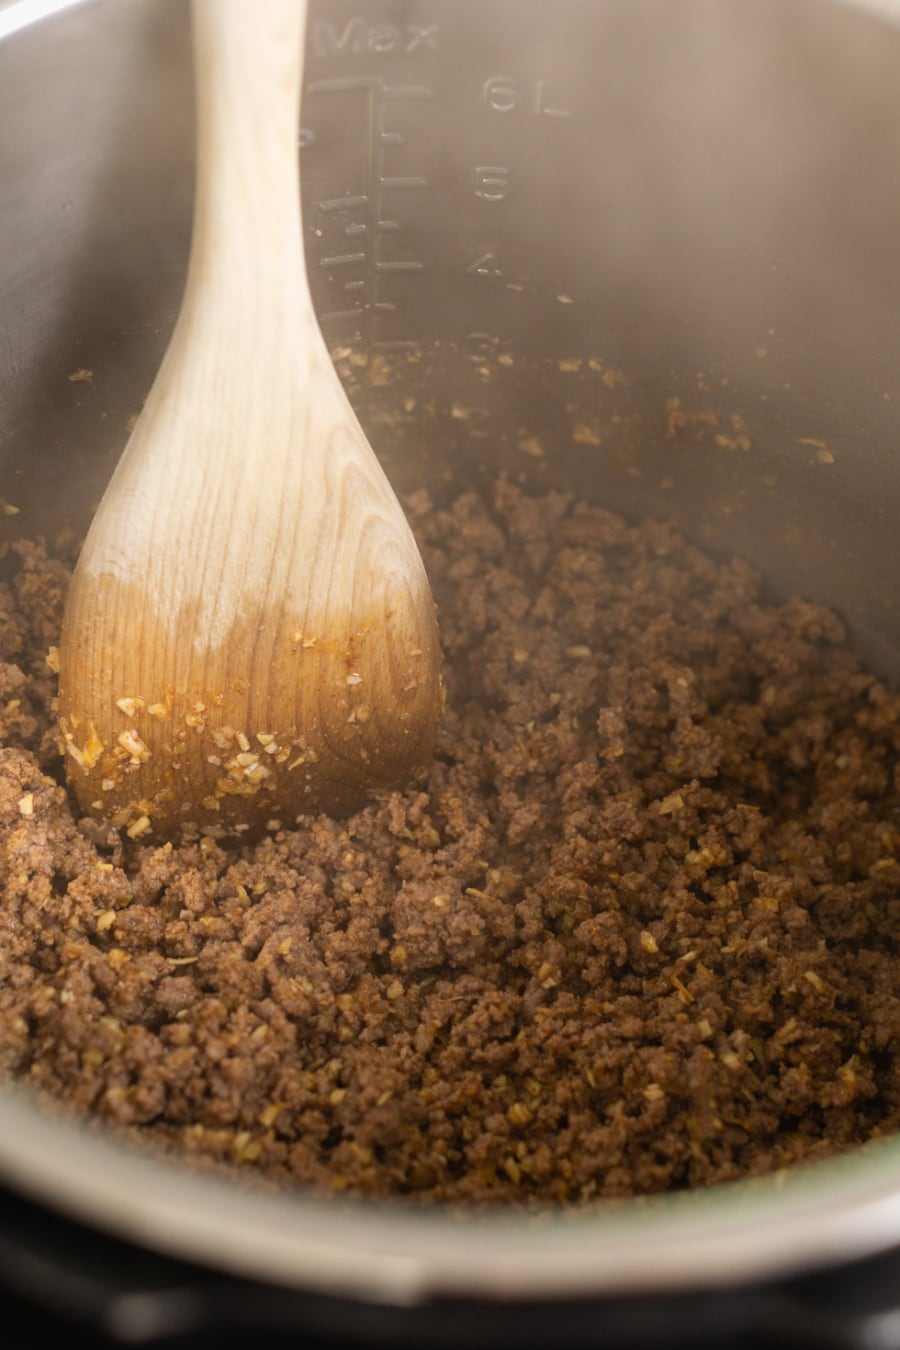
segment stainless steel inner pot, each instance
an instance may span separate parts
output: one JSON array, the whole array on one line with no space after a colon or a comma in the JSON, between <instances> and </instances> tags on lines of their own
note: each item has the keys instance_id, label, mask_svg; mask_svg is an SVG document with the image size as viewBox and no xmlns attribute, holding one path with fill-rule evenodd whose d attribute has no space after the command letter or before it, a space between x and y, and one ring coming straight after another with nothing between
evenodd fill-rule
<instances>
[{"instance_id":1,"label":"stainless steel inner pot","mask_svg":"<svg viewBox=\"0 0 900 1350\"><path fill-rule=\"evenodd\" d=\"M398 490L427 485L436 497L505 469L532 487L565 486L627 513L674 517L701 545L757 562L777 595L795 591L836 605L873 664L889 676L900 669L900 575L896 566L900 412L900 31L896 6L793 0L565 0L539 6L510 0L323 0L312 13L302 122L305 238L320 321L334 348L351 349L401 374L384 384L360 376L353 389L361 417ZM0 516L1 537L83 531L155 371L177 311L185 269L192 188L192 108L186 5L180 0L0 2L0 496L19 513ZM322 1290L407 1304L438 1294L536 1297L720 1285L842 1260L900 1242L900 1144L895 1140L787 1178L556 1218L424 1214L396 1206L257 1194L134 1155L116 1143L41 1116L22 1095L0 1094L0 1172L8 1183L120 1235L221 1268ZM497 379L483 379L485 355L503 355Z\"/></svg>"}]
</instances>

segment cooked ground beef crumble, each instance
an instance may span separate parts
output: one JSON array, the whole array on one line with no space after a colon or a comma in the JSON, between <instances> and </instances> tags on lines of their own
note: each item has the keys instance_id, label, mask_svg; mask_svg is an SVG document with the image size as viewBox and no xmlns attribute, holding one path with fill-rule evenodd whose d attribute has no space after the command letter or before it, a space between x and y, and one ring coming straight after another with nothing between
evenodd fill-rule
<instances>
[{"instance_id":1,"label":"cooked ground beef crumble","mask_svg":"<svg viewBox=\"0 0 900 1350\"><path fill-rule=\"evenodd\" d=\"M664 522L633 523L559 493L533 498L502 482L485 498L469 494L438 510L422 494L408 503L439 607L449 703L426 790L387 794L345 822L312 817L238 854L207 840L177 846L128 841L78 818L65 789L53 726L54 675L45 658L59 631L67 571L36 543L13 545L0 567L0 1068L52 1102L196 1161L242 1168L275 1183L458 1202L574 1202L707 1185L833 1154L900 1127L898 940L900 936L900 700L860 666L834 613L808 602L764 603L757 574L741 561L717 564Z\"/></svg>"}]
</instances>

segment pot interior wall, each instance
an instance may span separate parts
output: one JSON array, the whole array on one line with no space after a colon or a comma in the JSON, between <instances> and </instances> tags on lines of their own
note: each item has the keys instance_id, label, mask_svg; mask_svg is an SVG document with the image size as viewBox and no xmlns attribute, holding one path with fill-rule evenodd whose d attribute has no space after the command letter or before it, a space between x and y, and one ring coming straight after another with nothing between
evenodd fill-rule
<instances>
[{"instance_id":1,"label":"pot interior wall","mask_svg":"<svg viewBox=\"0 0 900 1350\"><path fill-rule=\"evenodd\" d=\"M881 669L895 668L900 624L893 550L900 317L900 273L894 243L900 208L900 33L854 10L820 0L610 0L601 7L582 0L524 10L513 1L385 0L364 10L339 0L312 8L303 113L304 218L314 298L332 346L355 351L343 366L365 425L400 490L427 485L434 495L505 470L532 485L565 486L631 514L670 515L715 552L736 551L762 566L776 588L834 602ZM83 530L155 371L178 307L188 244L192 170L191 89L186 8L176 0L93 1L0 43L0 336L0 445L6 534Z\"/></svg>"}]
</instances>

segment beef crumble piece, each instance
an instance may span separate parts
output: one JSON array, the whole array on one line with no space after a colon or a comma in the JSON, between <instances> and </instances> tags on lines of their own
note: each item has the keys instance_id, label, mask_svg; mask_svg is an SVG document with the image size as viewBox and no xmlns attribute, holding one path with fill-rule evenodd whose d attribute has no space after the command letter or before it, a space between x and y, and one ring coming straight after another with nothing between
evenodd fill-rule
<instances>
[{"instance_id":1,"label":"beef crumble piece","mask_svg":"<svg viewBox=\"0 0 900 1350\"><path fill-rule=\"evenodd\" d=\"M718 565L663 522L634 524L560 494L531 498L501 482L488 500L469 494L438 511L421 495L409 503L439 606L449 702L428 790L386 795L346 822L309 818L237 855L208 840L178 847L126 842L74 816L51 735L53 676L44 658L58 631L64 594L61 568L29 544L8 557L0 604L0 887L0 1067L51 1101L199 1163L241 1168L270 1182L453 1202L574 1202L708 1185L830 1155L900 1127L898 944L900 936L900 700L861 668L832 612L801 600L763 604L758 575L740 560Z\"/></svg>"}]
</instances>

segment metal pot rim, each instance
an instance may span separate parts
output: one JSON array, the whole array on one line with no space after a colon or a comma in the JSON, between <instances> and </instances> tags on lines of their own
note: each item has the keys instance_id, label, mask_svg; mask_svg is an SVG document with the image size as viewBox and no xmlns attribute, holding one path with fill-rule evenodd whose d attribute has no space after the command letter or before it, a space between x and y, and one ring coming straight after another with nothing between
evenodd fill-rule
<instances>
[{"instance_id":1,"label":"metal pot rim","mask_svg":"<svg viewBox=\"0 0 900 1350\"><path fill-rule=\"evenodd\" d=\"M97 1129L45 1114L19 1089L0 1091L0 1175L7 1185L114 1236L218 1270L298 1288L408 1307L439 1297L533 1300L725 1287L776 1276L783 1277L877 1253L900 1240L900 1137L885 1140L844 1156L771 1177L635 1202L604 1202L595 1207L530 1213L437 1211L409 1203L318 1197L298 1190L279 1194L137 1151Z\"/></svg>"}]
</instances>

